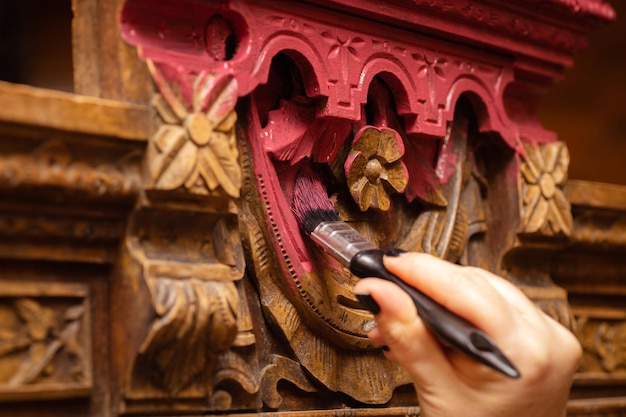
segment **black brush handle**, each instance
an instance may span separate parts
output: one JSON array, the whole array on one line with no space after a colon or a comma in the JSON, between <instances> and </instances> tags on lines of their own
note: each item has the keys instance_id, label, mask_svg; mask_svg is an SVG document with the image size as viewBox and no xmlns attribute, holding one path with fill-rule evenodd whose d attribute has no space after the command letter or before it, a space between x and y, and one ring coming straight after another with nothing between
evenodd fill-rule
<instances>
[{"instance_id":1,"label":"black brush handle","mask_svg":"<svg viewBox=\"0 0 626 417\"><path fill-rule=\"evenodd\" d=\"M373 277L381 278L394 283L404 290L412 299L417 309L419 315L429 330L438 337L443 344L452 346L472 358L512 378L519 378L520 374L514 366L503 354L490 337L466 320L447 309L422 292L408 284L389 272L383 265L383 256L387 253L379 249L359 251L351 260L350 269L353 274L360 278ZM363 305L374 314L378 314L378 306L371 300Z\"/></svg>"}]
</instances>

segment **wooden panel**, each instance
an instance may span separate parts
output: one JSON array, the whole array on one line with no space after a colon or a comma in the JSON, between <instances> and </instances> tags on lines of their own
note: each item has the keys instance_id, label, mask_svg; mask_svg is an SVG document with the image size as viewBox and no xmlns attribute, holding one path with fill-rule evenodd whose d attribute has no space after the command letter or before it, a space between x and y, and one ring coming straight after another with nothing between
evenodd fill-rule
<instances>
[{"instance_id":1,"label":"wooden panel","mask_svg":"<svg viewBox=\"0 0 626 417\"><path fill-rule=\"evenodd\" d=\"M87 287L81 284L45 283L24 283L0 281L0 401L29 400L41 400L55 398L68 398L89 396L92 386L91 337L90 307Z\"/></svg>"},{"instance_id":2,"label":"wooden panel","mask_svg":"<svg viewBox=\"0 0 626 417\"><path fill-rule=\"evenodd\" d=\"M121 40L119 33L118 19L122 0L73 0L72 5L74 12L73 29L74 93L104 98L140 103L148 103L152 95L152 87L146 67L139 59L135 50Z\"/></svg>"},{"instance_id":3,"label":"wooden panel","mask_svg":"<svg viewBox=\"0 0 626 417\"><path fill-rule=\"evenodd\" d=\"M102 136L109 136L127 140L146 141L148 134L149 111L143 106L102 99L19 85L4 82L0 82L0 122L8 122Z\"/></svg>"}]
</instances>

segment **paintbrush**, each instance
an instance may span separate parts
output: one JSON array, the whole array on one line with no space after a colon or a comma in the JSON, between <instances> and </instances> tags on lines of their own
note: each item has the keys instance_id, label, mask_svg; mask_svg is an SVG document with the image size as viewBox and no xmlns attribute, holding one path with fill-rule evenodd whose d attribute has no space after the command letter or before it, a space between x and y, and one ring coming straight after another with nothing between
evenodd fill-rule
<instances>
[{"instance_id":1,"label":"paintbrush","mask_svg":"<svg viewBox=\"0 0 626 417\"><path fill-rule=\"evenodd\" d=\"M511 378L520 378L520 373L501 351L489 336L468 321L452 312L423 293L389 272L384 266L383 259L384 254L396 255L404 251L397 249L381 250L340 219L327 195L325 188L319 179L309 174L299 174L294 183L292 209L302 231L327 253L333 257L359 278L376 277L395 283L411 297L417 309L418 314L427 327L444 345L453 347L479 362ZM378 314L380 308L370 295L357 294L361 304L373 314Z\"/></svg>"}]
</instances>

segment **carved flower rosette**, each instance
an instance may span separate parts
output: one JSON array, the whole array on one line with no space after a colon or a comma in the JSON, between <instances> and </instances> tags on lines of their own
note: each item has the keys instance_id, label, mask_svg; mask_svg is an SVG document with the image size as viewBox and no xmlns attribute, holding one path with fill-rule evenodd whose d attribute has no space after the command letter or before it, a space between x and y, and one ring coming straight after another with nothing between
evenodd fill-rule
<instances>
[{"instance_id":1,"label":"carved flower rosette","mask_svg":"<svg viewBox=\"0 0 626 417\"><path fill-rule=\"evenodd\" d=\"M239 198L241 183L241 172L238 162L238 154L235 137L235 126L237 115L234 109L237 99L237 82L229 77L220 77L204 72L197 75L191 83L172 83L171 79L176 80L183 75L148 61L151 74L158 85L161 93L154 98L153 104L163 122L152 138L147 159L150 176L151 189L160 190L182 190L193 195L224 195L231 198ZM191 86L191 91L177 91L182 86Z\"/></svg>"},{"instance_id":2,"label":"carved flower rosette","mask_svg":"<svg viewBox=\"0 0 626 417\"><path fill-rule=\"evenodd\" d=\"M567 179L567 171L569 163L569 155L566 145L560 141L546 144L528 143L524 144L524 155L520 168L520 212L521 220L519 233L527 235L552 236L557 235L570 235L573 223L570 205L564 193L563 188Z\"/></svg>"},{"instance_id":3,"label":"carved flower rosette","mask_svg":"<svg viewBox=\"0 0 626 417\"><path fill-rule=\"evenodd\" d=\"M371 208L383 211L389 210L391 204L390 195L404 192L408 182L408 171L405 165L400 159L404 153L404 146L400 135L394 130L385 127L377 128L373 126L365 126L356 133L350 152L344 165L347 182L350 192L362 212Z\"/></svg>"}]
</instances>

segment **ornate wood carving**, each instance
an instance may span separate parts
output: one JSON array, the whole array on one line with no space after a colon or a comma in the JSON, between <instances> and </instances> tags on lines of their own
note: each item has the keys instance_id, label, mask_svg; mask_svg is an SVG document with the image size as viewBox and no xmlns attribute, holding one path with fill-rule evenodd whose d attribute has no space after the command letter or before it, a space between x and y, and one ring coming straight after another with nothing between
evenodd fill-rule
<instances>
[{"instance_id":1,"label":"ornate wood carving","mask_svg":"<svg viewBox=\"0 0 626 417\"><path fill-rule=\"evenodd\" d=\"M0 289L0 401L35 400L81 397L88 396L92 388L91 335L91 326L87 286L77 284L56 284L30 283L20 284L9 281L1 281Z\"/></svg>"},{"instance_id":2,"label":"ornate wood carving","mask_svg":"<svg viewBox=\"0 0 626 417\"><path fill-rule=\"evenodd\" d=\"M128 301L137 296L151 305L134 326L136 336L125 348L126 377L120 381L122 411L128 411L268 409L297 410L300 397L308 395L314 408L341 403L410 405L407 375L383 358L379 347L371 345L362 329L372 317L351 296L352 276L318 253L303 239L290 209L291 185L301 169L319 173L340 216L379 245L429 252L456 262L482 266L511 277L547 311L573 329L573 317L564 292L550 280L550 256L572 232L572 218L563 192L568 162L567 148L537 124L534 114L540 92L526 88L534 79L550 80L554 66L569 64L560 53L579 49L584 38L570 29L532 20L509 9L413 2L401 17L397 28L366 20L374 3L320 2L353 12L338 19L319 6L303 3L296 9L274 1L211 3L182 2L174 8L164 2L128 0L122 12L122 34L144 57L160 92L153 101L161 122L149 143L142 197L129 226L119 276L120 299ZM501 45L512 57L465 48L430 36L416 16L437 12L449 17L461 14L469 27L491 22L489 37L468 30L459 35L471 43L491 42L490 35L508 33L512 39ZM249 379L237 379L239 388L220 389L222 367L239 363L249 372ZM200 334L216 341L205 358L167 361L192 344L202 349ZM610 19L609 9L590 7L580 16L564 3L546 4L581 23L594 14ZM194 243L203 238L188 226L190 221L223 238L205 252ZM527 255L542 246L543 253L530 269L523 265ZM212 325L191 318L199 311L210 317L227 314ZM237 361L243 328L248 355ZM211 306L231 305L227 310L203 309L202 301ZM277 382L282 380L291 382L284 395ZM267 321L248 311L262 309ZM248 272L241 281L245 251ZM233 247L226 258L219 253Z\"/></svg>"},{"instance_id":3,"label":"ornate wood carving","mask_svg":"<svg viewBox=\"0 0 626 417\"><path fill-rule=\"evenodd\" d=\"M626 324L626 288L623 277L626 270L624 233L626 229L626 194L623 187L569 180L565 190L572 207L573 219L572 234L567 247L558 252L552 261L551 275L555 282L567 290L577 326L577 334L584 350L583 360L573 388L573 394L580 398L598 391L614 392L617 398L604 401L596 400L597 410L592 410L593 400L575 402L583 410L585 404L590 415L622 415L624 411L624 394L626 387L626 366L624 362L624 331Z\"/></svg>"},{"instance_id":4,"label":"ornate wood carving","mask_svg":"<svg viewBox=\"0 0 626 417\"><path fill-rule=\"evenodd\" d=\"M149 68L161 92L152 102L164 122L153 137L147 158L147 162L151 178L150 190L175 190L180 188L193 195L210 195L217 189L231 198L239 197L241 185L241 175L235 137L235 124L237 117L234 109L237 99L237 86L235 81L226 77L220 78L202 71L192 82L191 101L189 110L183 97L177 97L174 90L182 85L171 85L157 65L149 61Z\"/></svg>"},{"instance_id":5,"label":"ornate wood carving","mask_svg":"<svg viewBox=\"0 0 626 417\"><path fill-rule=\"evenodd\" d=\"M290 209L291 185L302 169L319 175L339 215L378 245L428 252L457 263L484 267L510 278L547 312L577 333L586 351L573 391L570 415L623 415L625 377L623 282L624 207L619 192L567 182L568 148L538 123L535 112L544 90L571 62L571 54L583 48L594 21L614 19L613 9L601 0L533 0L529 2L437 1L318 0L295 3L267 0L194 1L120 0L74 3L76 32L90 28L89 37L75 34L76 92L147 103L149 75L157 89L151 107L0 83L0 133L11 140L0 141L0 263L9 258L12 272L26 269L24 260L39 261L23 284L15 273L0 284L0 401L19 411L18 400L83 398L76 410L91 415L191 415L225 413L230 415L417 416L419 412L408 376L364 336L372 316L352 297L353 276L313 248L301 234ZM82 270L85 264L98 265L82 278L52 276L36 282L42 271ZM121 6L121 35L131 45L119 45L115 25L106 24ZM132 44L147 65L140 67L128 53Z\"/></svg>"}]
</instances>

